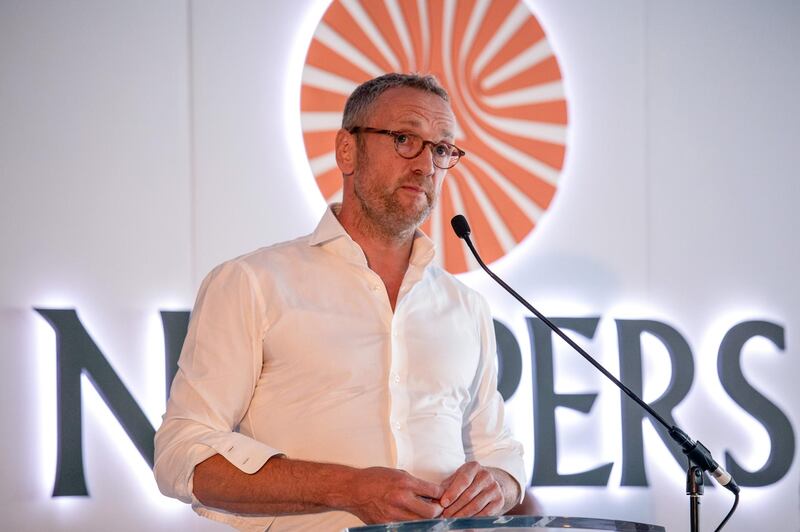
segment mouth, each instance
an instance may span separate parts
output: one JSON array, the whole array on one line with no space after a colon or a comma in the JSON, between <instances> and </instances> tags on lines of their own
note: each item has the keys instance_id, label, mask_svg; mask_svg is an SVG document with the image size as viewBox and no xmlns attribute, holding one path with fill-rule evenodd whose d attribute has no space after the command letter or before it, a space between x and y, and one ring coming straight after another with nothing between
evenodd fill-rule
<instances>
[{"instance_id":1,"label":"mouth","mask_svg":"<svg viewBox=\"0 0 800 532\"><path fill-rule=\"evenodd\" d=\"M432 195L432 191L429 190L425 183L420 183L415 180L409 180L408 182L402 183L398 186L398 190L403 190L410 193L417 194L421 194L427 196L429 199Z\"/></svg>"},{"instance_id":2,"label":"mouth","mask_svg":"<svg viewBox=\"0 0 800 532\"><path fill-rule=\"evenodd\" d=\"M397 190L406 194L411 198L414 203L423 202L429 206L432 202L432 196L427 191L424 187L413 185L401 185Z\"/></svg>"}]
</instances>

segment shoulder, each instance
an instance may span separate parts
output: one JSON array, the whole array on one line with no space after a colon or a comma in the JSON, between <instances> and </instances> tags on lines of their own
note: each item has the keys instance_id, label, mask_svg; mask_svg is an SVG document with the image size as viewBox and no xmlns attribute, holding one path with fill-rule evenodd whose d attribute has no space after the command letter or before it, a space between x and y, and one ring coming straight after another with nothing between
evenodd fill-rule
<instances>
[{"instance_id":1,"label":"shoulder","mask_svg":"<svg viewBox=\"0 0 800 532\"><path fill-rule=\"evenodd\" d=\"M308 254L310 250L309 242L310 234L295 239L263 247L225 261L217 265L209 272L204 280L203 284L226 282L236 282L253 285L261 285L268 279L284 270L291 269L293 263L297 264L299 258Z\"/></svg>"},{"instance_id":2,"label":"shoulder","mask_svg":"<svg viewBox=\"0 0 800 532\"><path fill-rule=\"evenodd\" d=\"M300 255L307 254L311 246L309 244L311 235L305 235L295 239L274 244L260 248L227 261L229 263L234 263L246 268L257 269L267 266L274 262L278 262L289 259L295 259Z\"/></svg>"},{"instance_id":3,"label":"shoulder","mask_svg":"<svg viewBox=\"0 0 800 532\"><path fill-rule=\"evenodd\" d=\"M215 267L213 271L224 269L240 269L251 270L256 272L288 260L296 260L299 255L308 254L310 235L305 235L292 240L277 243L254 250L223 262Z\"/></svg>"}]
</instances>

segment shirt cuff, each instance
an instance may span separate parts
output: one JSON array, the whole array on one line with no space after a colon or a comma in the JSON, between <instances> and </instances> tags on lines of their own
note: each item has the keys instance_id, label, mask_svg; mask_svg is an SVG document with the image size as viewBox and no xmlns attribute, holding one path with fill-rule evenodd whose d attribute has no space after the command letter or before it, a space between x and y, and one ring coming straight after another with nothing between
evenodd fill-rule
<instances>
[{"instance_id":1,"label":"shirt cuff","mask_svg":"<svg viewBox=\"0 0 800 532\"><path fill-rule=\"evenodd\" d=\"M199 442L212 448L226 459L233 465L243 472L249 474L255 474L271 457L284 454L284 453L252 438L237 432L215 432L202 437Z\"/></svg>"},{"instance_id":2,"label":"shirt cuff","mask_svg":"<svg viewBox=\"0 0 800 532\"><path fill-rule=\"evenodd\" d=\"M525 471L524 464L520 456L512 455L498 455L494 454L483 458L478 461L483 467L490 467L502 470L509 474L517 483L519 487L519 498L516 502L517 505L524 497L527 485L527 475Z\"/></svg>"}]
</instances>

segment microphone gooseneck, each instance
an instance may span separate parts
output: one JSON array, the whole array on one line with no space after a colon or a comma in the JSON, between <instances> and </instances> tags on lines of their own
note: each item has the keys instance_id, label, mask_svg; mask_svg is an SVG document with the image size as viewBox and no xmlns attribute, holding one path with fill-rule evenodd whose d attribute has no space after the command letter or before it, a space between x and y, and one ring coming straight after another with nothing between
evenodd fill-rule
<instances>
[{"instance_id":1,"label":"microphone gooseneck","mask_svg":"<svg viewBox=\"0 0 800 532\"><path fill-rule=\"evenodd\" d=\"M618 388L641 407L654 419L666 428L671 437L678 443L691 462L706 471L710 472L717 481L736 495L741 490L731 476L714 461L710 452L701 442L692 440L686 433L676 426L668 424L666 420L605 368L554 324L487 267L476 250L469 236L471 232L465 216L458 214L451 219L451 224L457 236L464 240L480 266L486 273L560 337L599 371L615 384Z\"/></svg>"}]
</instances>

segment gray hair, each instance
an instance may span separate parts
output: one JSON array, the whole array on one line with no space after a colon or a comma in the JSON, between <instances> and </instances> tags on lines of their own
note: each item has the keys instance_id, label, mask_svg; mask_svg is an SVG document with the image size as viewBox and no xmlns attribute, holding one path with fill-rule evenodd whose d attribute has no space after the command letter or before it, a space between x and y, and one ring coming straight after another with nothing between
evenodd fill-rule
<instances>
[{"instance_id":1,"label":"gray hair","mask_svg":"<svg viewBox=\"0 0 800 532\"><path fill-rule=\"evenodd\" d=\"M434 76L429 74L425 75L396 73L388 73L365 82L358 86L349 97L345 105L342 121L342 128L347 129L361 125L375 100L383 93L391 88L406 87L413 88L435 94L449 103L449 97L446 91Z\"/></svg>"}]
</instances>

